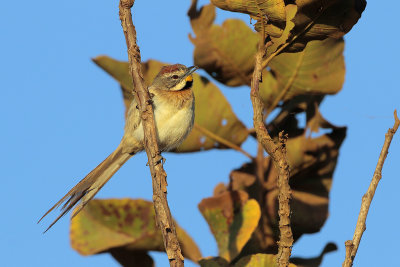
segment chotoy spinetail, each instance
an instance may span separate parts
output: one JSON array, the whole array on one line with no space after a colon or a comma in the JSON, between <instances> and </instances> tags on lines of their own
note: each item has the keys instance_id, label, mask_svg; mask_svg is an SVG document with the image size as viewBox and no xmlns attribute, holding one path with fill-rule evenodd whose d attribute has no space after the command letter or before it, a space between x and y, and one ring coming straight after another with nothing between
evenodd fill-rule
<instances>
[{"instance_id":1,"label":"chotoy spinetail","mask_svg":"<svg viewBox=\"0 0 400 267\"><path fill-rule=\"evenodd\" d=\"M194 66L188 67L181 64L175 64L162 67L150 86L149 91L152 96L152 102L159 147L161 151L167 151L176 148L186 137L192 129L194 121L194 95L192 90L193 78L192 73L198 68ZM144 149L144 136L142 123L139 111L135 100L133 100L129 108L125 126L124 134L118 147L102 162L77 184L62 198L50 209L44 214L40 221L53 210L62 204L61 213L50 225L45 232L51 228L55 223L76 205L77 209L73 213L72 218L76 216L127 160Z\"/></svg>"}]
</instances>

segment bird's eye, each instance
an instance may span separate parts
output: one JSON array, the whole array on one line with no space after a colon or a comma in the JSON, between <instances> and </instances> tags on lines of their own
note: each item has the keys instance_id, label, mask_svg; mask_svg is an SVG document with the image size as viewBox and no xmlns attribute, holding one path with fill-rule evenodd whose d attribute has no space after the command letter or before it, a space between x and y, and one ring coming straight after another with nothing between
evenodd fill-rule
<instances>
[{"instance_id":1,"label":"bird's eye","mask_svg":"<svg viewBox=\"0 0 400 267\"><path fill-rule=\"evenodd\" d=\"M174 79L178 79L180 77L177 75L173 75L172 78Z\"/></svg>"}]
</instances>

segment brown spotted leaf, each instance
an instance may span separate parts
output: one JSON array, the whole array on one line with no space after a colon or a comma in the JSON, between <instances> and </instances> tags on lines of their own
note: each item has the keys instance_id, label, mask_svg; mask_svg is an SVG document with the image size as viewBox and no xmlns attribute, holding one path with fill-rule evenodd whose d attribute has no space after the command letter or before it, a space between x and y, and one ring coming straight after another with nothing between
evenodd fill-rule
<instances>
[{"instance_id":1,"label":"brown spotted leaf","mask_svg":"<svg viewBox=\"0 0 400 267\"><path fill-rule=\"evenodd\" d=\"M249 85L254 65L254 57L257 47L257 43L259 39L258 35L251 30L243 21L236 19L231 19L227 20L221 25L212 24L215 17L215 8L211 5L204 6L200 10L196 10L197 1L193 1L188 14L196 37L190 36L190 39L195 46L194 55L194 64L205 70L214 78L220 82L230 86Z\"/></svg>"},{"instance_id":2,"label":"brown spotted leaf","mask_svg":"<svg viewBox=\"0 0 400 267\"><path fill-rule=\"evenodd\" d=\"M174 152L188 152L212 149L213 148L226 148L226 146L222 145L199 130L203 128L207 131L224 139L236 145L240 146L248 136L248 132L246 128L233 112L229 103L221 92L218 87L205 78L195 73L194 76L193 90L195 95L195 126L187 138ZM132 85L130 76L128 63L116 60L106 56L101 56L94 59L94 62L118 81L121 86L124 98L126 108L128 108L133 98L132 91ZM145 81L149 85L159 71L161 67L168 64L153 60L150 60L141 64Z\"/></svg>"},{"instance_id":3,"label":"brown spotted leaf","mask_svg":"<svg viewBox=\"0 0 400 267\"><path fill-rule=\"evenodd\" d=\"M138 253L145 251L164 251L164 247L161 234L155 222L155 214L152 202L139 199L135 200L129 199L112 199L98 200L96 199L89 202L87 206L71 221L70 230L71 247L83 255L91 255L105 252L109 252L124 262L132 251L131 259L139 258L145 262L149 261L146 256ZM188 234L181 228L177 225L177 230L178 238L182 248L183 255L192 261L196 261L202 257L197 246Z\"/></svg>"},{"instance_id":4,"label":"brown spotted leaf","mask_svg":"<svg viewBox=\"0 0 400 267\"><path fill-rule=\"evenodd\" d=\"M260 94L267 108L276 98L285 101L299 95L316 95L335 94L340 91L343 85L345 74L345 67L343 53L344 47L344 43L343 39L338 39L328 38L322 41L310 41L302 52L294 53L284 53L277 56L270 62L271 73L263 76L263 82L260 87Z\"/></svg>"},{"instance_id":5,"label":"brown spotted leaf","mask_svg":"<svg viewBox=\"0 0 400 267\"><path fill-rule=\"evenodd\" d=\"M285 5L284 0L250 0L252 1L244 0L210 0L214 5L220 8L228 11L246 13L244 14L249 14L252 18L257 19L261 17L267 18L267 21L265 23L265 33L273 37L279 37L282 33L286 23L286 18Z\"/></svg>"},{"instance_id":6,"label":"brown spotted leaf","mask_svg":"<svg viewBox=\"0 0 400 267\"><path fill-rule=\"evenodd\" d=\"M203 199L199 205L199 209L206 220L217 242L219 251L219 256L229 261L235 258L241 251L244 246L250 238L257 225L261 215L258 203L253 199L248 200L248 194L243 191L236 191L232 192L226 192L214 197Z\"/></svg>"},{"instance_id":7,"label":"brown spotted leaf","mask_svg":"<svg viewBox=\"0 0 400 267\"><path fill-rule=\"evenodd\" d=\"M366 5L366 0L297 0L290 4L286 5L286 26L283 31L281 38L276 45L281 46L283 39L290 41L290 46L285 49L285 52L298 52L304 49L308 42L314 40L323 40L327 38L340 38L350 31L358 21ZM257 31L261 30L262 25L259 20L254 26ZM267 55L277 50L269 48ZM272 42L278 40L272 36ZM264 24L266 28L268 24Z\"/></svg>"},{"instance_id":8,"label":"brown spotted leaf","mask_svg":"<svg viewBox=\"0 0 400 267\"><path fill-rule=\"evenodd\" d=\"M293 20L295 27L291 32L292 36L299 34L303 29L309 25L313 25L307 31L296 40L289 50L294 51L300 51L310 40L322 40L328 37L337 38L341 38L352 29L352 28L358 21L366 6L366 0L296 0L295 4L299 7L296 16Z\"/></svg>"}]
</instances>

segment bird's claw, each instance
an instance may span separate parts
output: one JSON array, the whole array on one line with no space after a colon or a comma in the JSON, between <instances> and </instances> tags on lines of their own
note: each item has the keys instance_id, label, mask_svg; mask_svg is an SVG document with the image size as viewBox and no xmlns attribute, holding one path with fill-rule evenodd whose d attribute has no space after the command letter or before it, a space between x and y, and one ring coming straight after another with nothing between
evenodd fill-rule
<instances>
[{"instance_id":1,"label":"bird's claw","mask_svg":"<svg viewBox=\"0 0 400 267\"><path fill-rule=\"evenodd\" d=\"M166 161L166 159L160 155L160 158L156 161L155 165L157 165L161 163L163 166Z\"/></svg>"},{"instance_id":2,"label":"bird's claw","mask_svg":"<svg viewBox=\"0 0 400 267\"><path fill-rule=\"evenodd\" d=\"M166 161L166 159L164 157L160 156L161 157L157 160L156 161L154 165L155 166L161 163L164 165ZM146 166L149 166L149 161L147 161Z\"/></svg>"}]
</instances>

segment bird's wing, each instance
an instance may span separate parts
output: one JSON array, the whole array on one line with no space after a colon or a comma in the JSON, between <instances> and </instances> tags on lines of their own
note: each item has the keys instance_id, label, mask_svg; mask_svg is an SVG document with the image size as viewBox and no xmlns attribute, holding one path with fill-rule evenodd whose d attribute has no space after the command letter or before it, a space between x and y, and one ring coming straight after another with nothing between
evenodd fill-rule
<instances>
[{"instance_id":1,"label":"bird's wing","mask_svg":"<svg viewBox=\"0 0 400 267\"><path fill-rule=\"evenodd\" d=\"M129 107L128 111L126 115L126 118L125 131L128 130L132 131L138 128L138 127L141 123L141 119L140 114L139 107L135 99L133 99Z\"/></svg>"},{"instance_id":2,"label":"bird's wing","mask_svg":"<svg viewBox=\"0 0 400 267\"><path fill-rule=\"evenodd\" d=\"M140 114L139 108L136 101L132 100L126 115L126 120L124 134L121 144L123 143L124 151L130 153L136 153L143 150L144 138L143 130L142 125L142 120Z\"/></svg>"}]
</instances>

